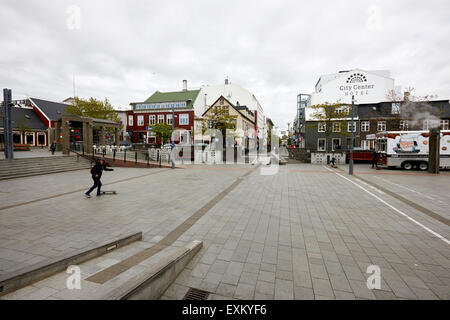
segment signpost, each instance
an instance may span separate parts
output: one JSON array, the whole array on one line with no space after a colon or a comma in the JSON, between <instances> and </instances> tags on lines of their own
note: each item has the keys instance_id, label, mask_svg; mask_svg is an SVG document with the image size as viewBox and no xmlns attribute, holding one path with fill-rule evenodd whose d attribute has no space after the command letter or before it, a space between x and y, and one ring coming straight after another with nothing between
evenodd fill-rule
<instances>
[{"instance_id":1,"label":"signpost","mask_svg":"<svg viewBox=\"0 0 450 320\"><path fill-rule=\"evenodd\" d=\"M4 95L3 102L4 124L4 129L5 151L5 159L13 159L13 132L11 114L11 103L12 97L11 90L4 88L3 91L3 97Z\"/></svg>"},{"instance_id":2,"label":"signpost","mask_svg":"<svg viewBox=\"0 0 450 320\"><path fill-rule=\"evenodd\" d=\"M349 175L353 175L353 154L354 136L355 129L354 116L354 105L355 99L354 101L354 96L352 96L351 118L352 127L351 128L351 138L350 151L349 170Z\"/></svg>"}]
</instances>

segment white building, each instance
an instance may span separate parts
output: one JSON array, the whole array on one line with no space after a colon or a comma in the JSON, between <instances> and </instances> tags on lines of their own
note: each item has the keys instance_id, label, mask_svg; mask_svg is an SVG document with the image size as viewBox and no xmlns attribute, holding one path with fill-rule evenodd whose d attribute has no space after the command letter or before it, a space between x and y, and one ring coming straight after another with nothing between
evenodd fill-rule
<instances>
[{"instance_id":1,"label":"white building","mask_svg":"<svg viewBox=\"0 0 450 320\"><path fill-rule=\"evenodd\" d=\"M315 91L311 95L310 105L322 104L326 102L331 103L350 103L353 94L357 104L378 103L388 101L388 94L394 90L397 91L401 88L395 87L394 80L391 76L389 70L375 70L369 71L358 69L343 71L333 74L322 75L316 84Z\"/></svg>"},{"instance_id":2,"label":"white building","mask_svg":"<svg viewBox=\"0 0 450 320\"><path fill-rule=\"evenodd\" d=\"M234 105L247 106L249 110L253 111L255 114L258 131L258 135L261 139L266 129L266 121L263 110L259 102L253 93L238 85L231 83L227 80L221 85L207 85L200 87L200 92L194 103L194 112L197 117L201 117L204 112L221 96L225 97L229 101Z\"/></svg>"}]
</instances>

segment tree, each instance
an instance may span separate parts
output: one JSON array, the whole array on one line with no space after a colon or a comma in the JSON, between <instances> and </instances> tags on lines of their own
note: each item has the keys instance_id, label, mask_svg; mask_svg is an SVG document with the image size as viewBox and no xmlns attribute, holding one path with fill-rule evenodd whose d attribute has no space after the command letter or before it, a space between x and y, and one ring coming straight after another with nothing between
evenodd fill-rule
<instances>
[{"instance_id":1,"label":"tree","mask_svg":"<svg viewBox=\"0 0 450 320\"><path fill-rule=\"evenodd\" d=\"M202 122L202 133L205 133L206 130L210 128L217 129L221 131L224 138L226 135L226 129L236 129L236 123L237 115L230 115L227 107L215 106L211 108L203 118L197 118L196 120Z\"/></svg>"},{"instance_id":2,"label":"tree","mask_svg":"<svg viewBox=\"0 0 450 320\"><path fill-rule=\"evenodd\" d=\"M32 131L30 127L27 125L25 116L24 115L21 119L21 120L18 121L17 126L18 129L22 136L23 134L25 141L26 144L26 133Z\"/></svg>"},{"instance_id":3,"label":"tree","mask_svg":"<svg viewBox=\"0 0 450 320\"><path fill-rule=\"evenodd\" d=\"M320 127L321 131L324 135L326 140L325 151L328 152L328 145L329 136L334 132L338 133L345 136L349 136L349 133L347 131L347 121L345 121L350 115L351 111L351 107L345 104L337 103L331 104L327 102L323 104L319 104L310 107L315 111L312 115L314 119L318 120L317 126ZM355 125L356 128L356 122Z\"/></svg>"},{"instance_id":4,"label":"tree","mask_svg":"<svg viewBox=\"0 0 450 320\"><path fill-rule=\"evenodd\" d=\"M81 98L75 97L73 104L67 107L66 112L67 113L80 116L102 119L110 120L116 122L120 122L120 118L107 98L106 97L104 101L98 100L92 97L87 100Z\"/></svg>"},{"instance_id":5,"label":"tree","mask_svg":"<svg viewBox=\"0 0 450 320\"><path fill-rule=\"evenodd\" d=\"M162 144L166 141L170 139L172 134L172 126L168 124L162 123L157 123L159 124L150 125L151 130L156 136L161 143Z\"/></svg>"}]
</instances>

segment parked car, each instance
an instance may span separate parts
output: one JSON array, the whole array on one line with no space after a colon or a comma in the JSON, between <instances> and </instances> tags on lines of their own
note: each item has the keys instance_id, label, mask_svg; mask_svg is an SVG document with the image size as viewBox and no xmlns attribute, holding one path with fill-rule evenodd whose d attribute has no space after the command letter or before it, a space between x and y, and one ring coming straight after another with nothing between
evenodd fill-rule
<instances>
[{"instance_id":1,"label":"parked car","mask_svg":"<svg viewBox=\"0 0 450 320\"><path fill-rule=\"evenodd\" d=\"M120 141L119 143L120 149L121 151L126 150L130 150L132 147L132 143L129 141Z\"/></svg>"}]
</instances>

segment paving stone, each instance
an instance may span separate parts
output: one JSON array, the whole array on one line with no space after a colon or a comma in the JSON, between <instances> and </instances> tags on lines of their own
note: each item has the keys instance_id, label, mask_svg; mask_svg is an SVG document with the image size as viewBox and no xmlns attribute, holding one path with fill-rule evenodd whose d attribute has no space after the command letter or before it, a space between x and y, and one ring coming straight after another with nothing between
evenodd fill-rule
<instances>
[{"instance_id":1,"label":"paving stone","mask_svg":"<svg viewBox=\"0 0 450 320\"><path fill-rule=\"evenodd\" d=\"M310 288L301 287L297 286L294 286L294 296L295 300L314 300L314 291Z\"/></svg>"},{"instance_id":2,"label":"paving stone","mask_svg":"<svg viewBox=\"0 0 450 320\"><path fill-rule=\"evenodd\" d=\"M233 297L237 286L224 283L220 283L216 291L217 294L227 297Z\"/></svg>"},{"instance_id":3,"label":"paving stone","mask_svg":"<svg viewBox=\"0 0 450 320\"><path fill-rule=\"evenodd\" d=\"M330 281L326 279L314 278L312 278L313 289L314 291L315 296L317 296L334 297L333 290L331 286Z\"/></svg>"},{"instance_id":4,"label":"paving stone","mask_svg":"<svg viewBox=\"0 0 450 320\"><path fill-rule=\"evenodd\" d=\"M367 283L363 281L349 280L350 285L354 294L356 298L372 299L376 299L375 295L373 294L372 290L368 289L367 287Z\"/></svg>"},{"instance_id":5,"label":"paving stone","mask_svg":"<svg viewBox=\"0 0 450 320\"><path fill-rule=\"evenodd\" d=\"M294 299L294 298L293 282L288 280L276 279L275 282L275 295L274 299L277 300L290 300Z\"/></svg>"},{"instance_id":6,"label":"paving stone","mask_svg":"<svg viewBox=\"0 0 450 320\"><path fill-rule=\"evenodd\" d=\"M253 299L254 294L255 290L255 286L241 283L239 283L237 287L235 292L234 297L238 299L250 300Z\"/></svg>"},{"instance_id":7,"label":"paving stone","mask_svg":"<svg viewBox=\"0 0 450 320\"><path fill-rule=\"evenodd\" d=\"M340 291L334 290L335 299L338 300L354 300L356 299L353 293L345 291Z\"/></svg>"},{"instance_id":8,"label":"paving stone","mask_svg":"<svg viewBox=\"0 0 450 320\"><path fill-rule=\"evenodd\" d=\"M275 275L277 275L273 272L264 271L260 271L258 278L258 280L259 280L267 282L274 283L275 281Z\"/></svg>"}]
</instances>

